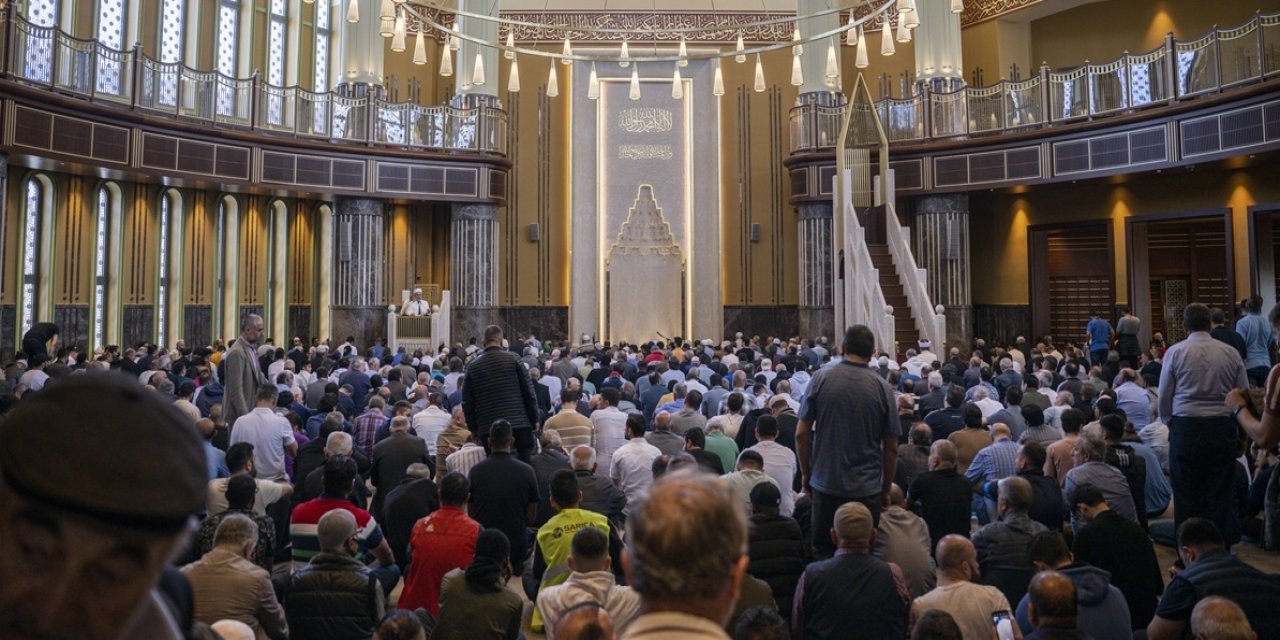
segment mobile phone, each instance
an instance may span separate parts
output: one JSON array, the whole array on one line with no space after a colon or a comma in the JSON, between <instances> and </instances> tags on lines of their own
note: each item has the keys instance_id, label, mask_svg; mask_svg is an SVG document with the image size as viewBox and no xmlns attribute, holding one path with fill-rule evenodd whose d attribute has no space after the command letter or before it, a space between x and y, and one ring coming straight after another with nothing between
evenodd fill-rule
<instances>
[{"instance_id":1,"label":"mobile phone","mask_svg":"<svg viewBox=\"0 0 1280 640\"><path fill-rule=\"evenodd\" d=\"M992 613L993 623L996 629L999 640L1015 640L1015 635L1013 627L1014 621L1011 612L1007 610L999 610Z\"/></svg>"}]
</instances>

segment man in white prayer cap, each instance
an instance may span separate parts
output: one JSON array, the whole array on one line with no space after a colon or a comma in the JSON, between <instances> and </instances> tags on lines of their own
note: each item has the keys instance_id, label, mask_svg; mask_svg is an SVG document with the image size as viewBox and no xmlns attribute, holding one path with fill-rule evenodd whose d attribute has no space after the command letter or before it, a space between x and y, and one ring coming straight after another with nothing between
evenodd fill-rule
<instances>
[{"instance_id":1,"label":"man in white prayer cap","mask_svg":"<svg viewBox=\"0 0 1280 640\"><path fill-rule=\"evenodd\" d=\"M408 301L405 302L401 311L401 315L408 316L425 316L430 314L430 308L427 302L422 299L422 288L414 288Z\"/></svg>"}]
</instances>

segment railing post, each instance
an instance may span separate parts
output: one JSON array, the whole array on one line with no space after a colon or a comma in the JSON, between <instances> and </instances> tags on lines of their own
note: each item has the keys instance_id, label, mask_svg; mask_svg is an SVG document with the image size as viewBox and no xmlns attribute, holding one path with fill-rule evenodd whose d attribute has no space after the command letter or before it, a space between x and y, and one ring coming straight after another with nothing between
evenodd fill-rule
<instances>
[{"instance_id":1,"label":"railing post","mask_svg":"<svg viewBox=\"0 0 1280 640\"><path fill-rule=\"evenodd\" d=\"M259 71L255 70L251 78L250 115L249 121L251 129L256 130L260 128L260 116L259 111L262 103L261 96L263 90L261 76Z\"/></svg>"},{"instance_id":2,"label":"railing post","mask_svg":"<svg viewBox=\"0 0 1280 640\"><path fill-rule=\"evenodd\" d=\"M1221 51L1219 33L1219 27L1215 24L1212 31L1212 40L1214 52L1215 66L1215 80L1216 88L1220 93L1222 89L1222 75L1223 67L1221 55Z\"/></svg>"},{"instance_id":3,"label":"railing post","mask_svg":"<svg viewBox=\"0 0 1280 640\"><path fill-rule=\"evenodd\" d=\"M1044 126L1051 124L1053 120L1053 112L1051 102L1050 72L1046 62L1042 62L1040 69L1041 83L1040 82L1041 100L1041 125Z\"/></svg>"},{"instance_id":4,"label":"railing post","mask_svg":"<svg viewBox=\"0 0 1280 640\"><path fill-rule=\"evenodd\" d=\"M56 89L57 83L57 79L60 57L59 52L58 31L56 27L48 27L50 34L50 42L51 46L49 76L48 84L52 89Z\"/></svg>"},{"instance_id":5,"label":"railing post","mask_svg":"<svg viewBox=\"0 0 1280 640\"><path fill-rule=\"evenodd\" d=\"M1253 20L1256 26L1255 32L1256 36L1258 77L1259 80L1264 79L1266 75L1266 68L1264 59L1265 55L1265 40L1263 36L1263 32L1264 28L1261 19L1261 10L1257 10Z\"/></svg>"},{"instance_id":6,"label":"railing post","mask_svg":"<svg viewBox=\"0 0 1280 640\"><path fill-rule=\"evenodd\" d=\"M5 23L4 28L5 40L3 50L0 54L3 58L3 63L0 67L0 73L6 77L12 75L12 71L13 49L16 45L17 33L16 23L14 19L15 15L15 2L7 2L3 9Z\"/></svg>"},{"instance_id":7,"label":"railing post","mask_svg":"<svg viewBox=\"0 0 1280 640\"><path fill-rule=\"evenodd\" d=\"M90 101L94 101L97 96L97 88L96 83L98 71L99 63L102 57L101 51L103 47L97 40L93 41L92 53L88 62L90 68L89 79L89 93Z\"/></svg>"},{"instance_id":8,"label":"railing post","mask_svg":"<svg viewBox=\"0 0 1280 640\"><path fill-rule=\"evenodd\" d=\"M1165 37L1164 44L1166 52L1164 58L1164 71L1169 88L1170 96L1170 102L1176 102L1180 96L1178 86L1177 68L1176 59L1177 55L1175 38L1173 32L1168 32Z\"/></svg>"},{"instance_id":9,"label":"railing post","mask_svg":"<svg viewBox=\"0 0 1280 640\"><path fill-rule=\"evenodd\" d=\"M922 116L922 120L924 128L924 140L934 140L932 105L931 97L932 93L930 84L926 81L920 85L921 89L918 94L921 100Z\"/></svg>"},{"instance_id":10,"label":"railing post","mask_svg":"<svg viewBox=\"0 0 1280 640\"><path fill-rule=\"evenodd\" d=\"M1123 73L1124 90L1121 107L1122 110L1128 110L1132 109L1133 97L1133 85L1131 71L1131 56L1126 49L1123 55L1124 75Z\"/></svg>"},{"instance_id":11,"label":"railing post","mask_svg":"<svg viewBox=\"0 0 1280 640\"><path fill-rule=\"evenodd\" d=\"M137 109L143 81L143 77L140 70L142 66L142 47L141 43L135 43L130 54L132 59L131 68L130 86L132 87L131 92L130 106L133 111Z\"/></svg>"}]
</instances>

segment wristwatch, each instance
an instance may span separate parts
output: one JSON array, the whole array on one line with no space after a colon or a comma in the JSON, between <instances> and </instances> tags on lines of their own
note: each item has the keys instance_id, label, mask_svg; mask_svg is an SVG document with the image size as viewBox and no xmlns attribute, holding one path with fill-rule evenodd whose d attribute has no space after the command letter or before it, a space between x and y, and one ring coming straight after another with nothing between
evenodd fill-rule
<instances>
[{"instance_id":1,"label":"wristwatch","mask_svg":"<svg viewBox=\"0 0 1280 640\"><path fill-rule=\"evenodd\" d=\"M1244 405L1238 405L1234 411L1232 412L1231 417L1234 419L1238 418L1238 416L1245 407Z\"/></svg>"}]
</instances>

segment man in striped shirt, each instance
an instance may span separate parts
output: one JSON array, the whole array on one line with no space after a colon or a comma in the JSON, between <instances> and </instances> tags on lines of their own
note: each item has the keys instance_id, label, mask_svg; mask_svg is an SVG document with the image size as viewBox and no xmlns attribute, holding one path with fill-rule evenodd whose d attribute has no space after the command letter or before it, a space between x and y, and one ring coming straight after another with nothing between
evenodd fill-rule
<instances>
[{"instance_id":1,"label":"man in striped shirt","mask_svg":"<svg viewBox=\"0 0 1280 640\"><path fill-rule=\"evenodd\" d=\"M376 521L369 512L352 504L349 499L357 474L355 461L346 456L333 456L326 460L323 470L324 490L320 497L300 504L294 509L291 517L289 531L292 544L292 559L299 568L321 551L318 533L319 519L330 510L341 509L348 511L354 516L357 528L356 535L358 546L357 559L367 562L370 555L378 560L381 566L370 570L381 581L384 592L389 595L399 581L400 573L389 545Z\"/></svg>"},{"instance_id":2,"label":"man in striped shirt","mask_svg":"<svg viewBox=\"0 0 1280 640\"><path fill-rule=\"evenodd\" d=\"M561 408L559 412L546 420L543 429L558 432L565 451L570 451L579 446L595 447L596 433L591 419L576 410L581 394L581 389L565 386L560 392Z\"/></svg>"}]
</instances>

